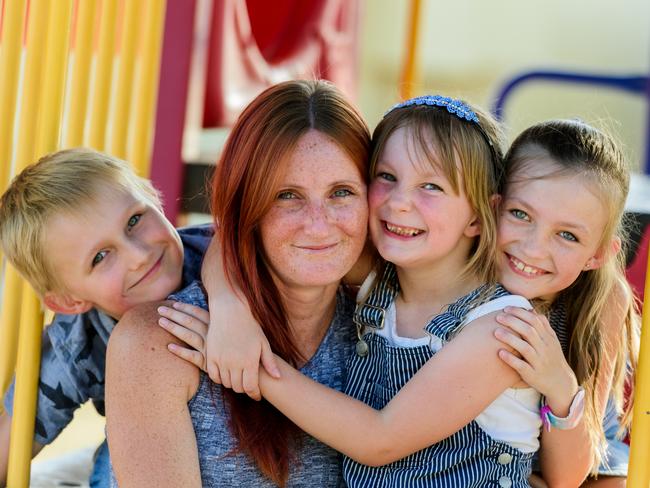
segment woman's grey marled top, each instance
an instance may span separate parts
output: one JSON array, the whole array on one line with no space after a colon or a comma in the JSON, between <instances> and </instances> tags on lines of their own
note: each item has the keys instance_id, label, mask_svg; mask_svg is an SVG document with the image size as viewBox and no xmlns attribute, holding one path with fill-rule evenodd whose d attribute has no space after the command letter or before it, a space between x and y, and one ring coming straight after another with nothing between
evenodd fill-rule
<instances>
[{"instance_id":1,"label":"woman's grey marled top","mask_svg":"<svg viewBox=\"0 0 650 488\"><path fill-rule=\"evenodd\" d=\"M275 485L261 474L251 459L241 452L236 452L237 442L230 432L228 413L224 405L221 387L212 383L206 374L202 373L198 390L188 404L197 440L203 487L271 487ZM300 372L323 384L342 391L346 379L348 358L352 355L355 335L352 320L354 301L339 290L335 314L329 329L317 351ZM341 455L305 433L301 433L296 460L290 468L288 487L342 487ZM205 295L200 285L195 283L171 298L207 308Z\"/></svg>"}]
</instances>

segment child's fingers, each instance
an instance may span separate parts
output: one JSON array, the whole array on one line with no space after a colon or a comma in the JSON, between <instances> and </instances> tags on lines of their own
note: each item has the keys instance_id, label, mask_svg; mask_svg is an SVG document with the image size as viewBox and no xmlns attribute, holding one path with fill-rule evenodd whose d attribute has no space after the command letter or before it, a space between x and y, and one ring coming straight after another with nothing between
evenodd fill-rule
<instances>
[{"instance_id":1,"label":"child's fingers","mask_svg":"<svg viewBox=\"0 0 650 488\"><path fill-rule=\"evenodd\" d=\"M243 371L240 369L231 369L229 373L230 379L230 384L231 384L230 388L237 393L243 393L244 391L242 383L242 375Z\"/></svg>"},{"instance_id":2,"label":"child's fingers","mask_svg":"<svg viewBox=\"0 0 650 488\"><path fill-rule=\"evenodd\" d=\"M261 358L261 362L266 371L270 375L274 378L280 378L280 371L276 361L275 356L272 351L268 342L267 342L262 345Z\"/></svg>"},{"instance_id":3,"label":"child's fingers","mask_svg":"<svg viewBox=\"0 0 650 488\"><path fill-rule=\"evenodd\" d=\"M202 354L198 351L193 349L186 348L171 342L168 346L168 350L177 356L205 371L205 367L204 358Z\"/></svg>"},{"instance_id":4,"label":"child's fingers","mask_svg":"<svg viewBox=\"0 0 650 488\"><path fill-rule=\"evenodd\" d=\"M261 400L261 395L259 387L259 381L258 376L259 368L256 364L255 367L249 369L247 368L243 370L242 375L243 390L249 397L257 401Z\"/></svg>"},{"instance_id":5,"label":"child's fingers","mask_svg":"<svg viewBox=\"0 0 650 488\"><path fill-rule=\"evenodd\" d=\"M530 362L534 360L536 356L536 351L528 342L517 335L504 328L498 327L494 332L494 336L501 342L511 347L515 351L521 355L524 360Z\"/></svg>"},{"instance_id":6,"label":"child's fingers","mask_svg":"<svg viewBox=\"0 0 650 488\"><path fill-rule=\"evenodd\" d=\"M209 323L209 312L200 307L193 305L181 302L173 302L172 305L173 308L193 317L205 323Z\"/></svg>"},{"instance_id":7,"label":"child's fingers","mask_svg":"<svg viewBox=\"0 0 650 488\"><path fill-rule=\"evenodd\" d=\"M532 310L528 310L523 308L517 307L513 307L509 306L504 308L503 312L507 314L511 315L526 323L536 330L538 333L542 333L545 329L544 322L548 323L545 317Z\"/></svg>"},{"instance_id":8,"label":"child's fingers","mask_svg":"<svg viewBox=\"0 0 650 488\"><path fill-rule=\"evenodd\" d=\"M198 333L186 327L171 321L164 317L161 317L158 321L159 325L176 337L199 352L203 357L204 343L204 338Z\"/></svg>"},{"instance_id":9,"label":"child's fingers","mask_svg":"<svg viewBox=\"0 0 650 488\"><path fill-rule=\"evenodd\" d=\"M522 379L528 374L531 369L530 365L525 361L517 357L510 352L504 349L500 349L498 352L498 357L504 362L518 373Z\"/></svg>"},{"instance_id":10,"label":"child's fingers","mask_svg":"<svg viewBox=\"0 0 650 488\"><path fill-rule=\"evenodd\" d=\"M527 322L512 314L508 313L498 313L495 320L500 324L507 327L518 334L523 339L534 347L538 347L542 341L537 330Z\"/></svg>"},{"instance_id":11,"label":"child's fingers","mask_svg":"<svg viewBox=\"0 0 650 488\"><path fill-rule=\"evenodd\" d=\"M232 387L230 371L226 370L220 370L221 379L221 383L225 388L232 389Z\"/></svg>"},{"instance_id":12,"label":"child's fingers","mask_svg":"<svg viewBox=\"0 0 650 488\"><path fill-rule=\"evenodd\" d=\"M218 367L217 363L213 362L210 362L207 366L207 372L210 378L214 383L222 385L222 381L219 367Z\"/></svg>"},{"instance_id":13,"label":"child's fingers","mask_svg":"<svg viewBox=\"0 0 650 488\"><path fill-rule=\"evenodd\" d=\"M164 306L160 306L157 310L160 315L165 318L197 333L204 337L207 335L208 327L208 323L199 318L181 311Z\"/></svg>"}]
</instances>

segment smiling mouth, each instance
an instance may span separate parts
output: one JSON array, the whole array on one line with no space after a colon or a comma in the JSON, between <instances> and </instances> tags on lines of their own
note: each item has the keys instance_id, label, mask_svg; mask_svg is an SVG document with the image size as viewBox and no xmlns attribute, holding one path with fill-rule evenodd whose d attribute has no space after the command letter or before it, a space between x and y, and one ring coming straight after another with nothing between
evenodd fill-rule
<instances>
[{"instance_id":1,"label":"smiling mouth","mask_svg":"<svg viewBox=\"0 0 650 488\"><path fill-rule=\"evenodd\" d=\"M329 250L335 247L337 243L332 243L334 244L313 245L308 245L296 246L301 249L309 251L317 251L315 252Z\"/></svg>"},{"instance_id":2,"label":"smiling mouth","mask_svg":"<svg viewBox=\"0 0 650 488\"><path fill-rule=\"evenodd\" d=\"M415 237L425 232L423 230L411 227L404 226L400 226L390 223L386 221L382 221L383 226L390 234L394 234L401 237Z\"/></svg>"},{"instance_id":3,"label":"smiling mouth","mask_svg":"<svg viewBox=\"0 0 650 488\"><path fill-rule=\"evenodd\" d=\"M543 275L549 273L541 268L534 267L527 264L519 260L513 256L506 253L506 255L512 268L516 271L525 276L530 277L534 277Z\"/></svg>"},{"instance_id":4,"label":"smiling mouth","mask_svg":"<svg viewBox=\"0 0 650 488\"><path fill-rule=\"evenodd\" d=\"M162 261L164 256L164 251L159 258L153 265L137 282L133 284L130 288L131 289L137 286L141 283L145 281L156 273L161 266Z\"/></svg>"}]
</instances>

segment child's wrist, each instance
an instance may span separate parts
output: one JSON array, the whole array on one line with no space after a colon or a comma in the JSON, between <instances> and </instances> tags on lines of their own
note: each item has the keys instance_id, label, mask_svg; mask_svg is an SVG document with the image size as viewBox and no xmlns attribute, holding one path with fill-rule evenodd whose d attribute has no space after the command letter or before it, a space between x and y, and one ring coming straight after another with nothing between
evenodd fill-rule
<instances>
[{"instance_id":1,"label":"child's wrist","mask_svg":"<svg viewBox=\"0 0 650 488\"><path fill-rule=\"evenodd\" d=\"M246 310L247 306L244 301L231 290L225 291L214 293L208 297L208 305L211 310L221 310L226 307L229 309L234 308L238 310Z\"/></svg>"},{"instance_id":2,"label":"child's wrist","mask_svg":"<svg viewBox=\"0 0 650 488\"><path fill-rule=\"evenodd\" d=\"M574 428L578 425L582 418L584 410L584 402L585 392L582 387L578 387L577 391L571 400L568 408L566 414L562 414L554 410L549 404L544 396L542 396L540 407L540 414L543 426L548 432L553 428L561 430L569 430Z\"/></svg>"},{"instance_id":3,"label":"child's wrist","mask_svg":"<svg viewBox=\"0 0 650 488\"><path fill-rule=\"evenodd\" d=\"M554 414L560 417L563 417L567 415L574 399L580 388L574 375L572 376L571 381L567 381L566 383L556 390L545 395L546 404L550 407Z\"/></svg>"}]
</instances>

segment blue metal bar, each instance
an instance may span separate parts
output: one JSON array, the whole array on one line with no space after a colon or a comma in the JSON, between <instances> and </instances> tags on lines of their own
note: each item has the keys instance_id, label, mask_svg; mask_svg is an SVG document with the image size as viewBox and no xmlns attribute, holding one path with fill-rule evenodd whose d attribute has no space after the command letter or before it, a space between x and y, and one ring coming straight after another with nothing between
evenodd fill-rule
<instances>
[{"instance_id":1,"label":"blue metal bar","mask_svg":"<svg viewBox=\"0 0 650 488\"><path fill-rule=\"evenodd\" d=\"M650 76L622 76L600 75L578 74L570 72L552 71L532 71L520 75L513 78L504 85L497 98L492 111L499 120L503 119L505 102L508 97L515 88L524 83L536 80L594 85L620 90L644 96L648 102L649 107L646 134L646 158L644 172L650 175Z\"/></svg>"}]
</instances>

